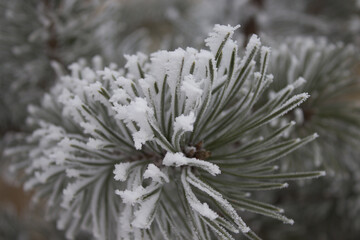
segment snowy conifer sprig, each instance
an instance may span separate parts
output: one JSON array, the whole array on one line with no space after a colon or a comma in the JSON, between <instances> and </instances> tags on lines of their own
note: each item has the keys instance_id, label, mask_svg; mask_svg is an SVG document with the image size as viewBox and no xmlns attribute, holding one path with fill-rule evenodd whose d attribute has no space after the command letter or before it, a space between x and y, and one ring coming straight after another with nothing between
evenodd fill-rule
<instances>
[{"instance_id":1,"label":"snowy conifer sprig","mask_svg":"<svg viewBox=\"0 0 360 240\"><path fill-rule=\"evenodd\" d=\"M71 75L62 77L60 81L44 99L41 107L30 107L31 118L27 121L37 127L24 146L7 150L8 154L24 153L24 159L13 164L13 170L24 170L25 189L36 189L34 198L47 197L49 217L58 220L58 228L66 229L69 239L80 229L90 229L97 239L234 239L240 232L250 239L260 239L240 217L242 210L265 215L292 225L293 221L284 216L281 208L249 198L250 192L280 189L288 185L283 181L322 176L324 172L278 173L275 161L316 138L316 134L284 141L280 138L295 122L279 128L264 136L258 136L258 128L289 112L308 98L307 92L292 96L295 85L289 86L278 92L270 101L255 109L254 105L272 80L272 75L267 74L270 49L261 45L260 41L254 34L240 58L236 42L230 39L237 27L216 25L206 42L210 50L180 49L171 52L161 51L154 53L149 57L142 54L127 56L127 63L122 70L113 65L103 69L100 58L94 58L93 68L89 68L82 62L70 65Z\"/></svg>"},{"instance_id":2,"label":"snowy conifer sprig","mask_svg":"<svg viewBox=\"0 0 360 240\"><path fill-rule=\"evenodd\" d=\"M304 136L316 130L322 138L291 155L296 159L289 162L293 164L292 169L311 168L322 165L333 171L345 174L349 171L355 171L359 169L358 161L355 156L359 155L360 137L360 105L359 100L350 97L360 93L360 78L356 73L356 69L359 63L359 51L354 46L341 43L332 44L322 38L315 39L308 37L292 37L275 46L269 68L274 75L276 79L270 88L274 91L278 91L289 84L301 85L296 92L308 92L311 96L308 101L285 117L289 120L295 120L299 124L295 129L296 136ZM314 162L304 161L304 156L315 156Z\"/></svg>"}]
</instances>

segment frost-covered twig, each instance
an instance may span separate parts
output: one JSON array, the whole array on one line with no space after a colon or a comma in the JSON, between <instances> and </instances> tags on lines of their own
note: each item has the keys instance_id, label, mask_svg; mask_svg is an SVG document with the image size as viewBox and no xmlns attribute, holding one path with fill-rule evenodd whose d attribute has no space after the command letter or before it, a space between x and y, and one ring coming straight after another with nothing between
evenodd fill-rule
<instances>
[{"instance_id":1,"label":"frost-covered twig","mask_svg":"<svg viewBox=\"0 0 360 240\"><path fill-rule=\"evenodd\" d=\"M13 163L12 170L25 170L25 189L35 189L34 199L47 196L49 217L57 219L59 229L66 229L69 239L80 229L90 229L97 239L233 239L240 233L251 239L260 239L240 217L241 211L245 210L274 218L289 224L294 222L282 215L283 209L248 198L249 192L284 188L288 185L285 180L320 177L325 172L290 173L286 174L276 173L275 161L316 138L316 133L305 137L282 141L280 137L293 123L279 128L264 136L258 136L259 128L282 116L309 98L308 93L290 94L297 86L286 87L265 104L254 107L273 78L267 71L270 49L261 45L259 38L254 35L250 40L242 57L239 56L237 43L230 38L238 27L216 25L205 42L209 50L198 50L191 48L155 52L149 57L143 54L128 56L125 68L119 69L114 65L103 68L101 59L95 58L91 68L79 62L70 65L71 75L62 77L59 83L45 96L41 107L29 107L30 116L28 123L36 127L33 134L27 138L27 144L17 154L26 154L21 161ZM16 149L8 149L8 153L16 156Z\"/></svg>"}]
</instances>

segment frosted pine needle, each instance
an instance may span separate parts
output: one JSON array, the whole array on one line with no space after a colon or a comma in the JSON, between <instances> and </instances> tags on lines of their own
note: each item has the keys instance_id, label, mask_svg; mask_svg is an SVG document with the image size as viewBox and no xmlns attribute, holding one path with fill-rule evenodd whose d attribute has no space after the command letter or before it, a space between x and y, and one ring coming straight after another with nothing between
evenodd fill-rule
<instances>
[{"instance_id":1,"label":"frosted pine needle","mask_svg":"<svg viewBox=\"0 0 360 240\"><path fill-rule=\"evenodd\" d=\"M276 173L275 161L314 139L315 135L283 141L279 137L294 124L283 126L264 136L258 136L258 129L290 111L306 100L309 94L303 93L293 96L292 92L296 86L286 87L275 95L266 103L255 108L255 104L273 79L267 72L270 49L261 45L259 38L253 35L241 58L236 42L230 38L237 27L216 25L206 42L211 50L179 49L171 52L163 51L154 53L149 57L142 54L127 56L128 62L122 70L113 66L103 69L98 61L95 69L75 62L71 67L71 74L63 77L45 98L41 108L32 107L28 122L37 128L27 140L24 159L13 164L12 168L25 171L25 188L35 189L35 198L47 197L50 217L58 220L58 228L66 229L69 239L80 229L88 229L98 239L234 239L240 233L251 239L259 239L241 217L241 211L245 210L274 218L291 225L294 221L282 215L283 210L271 205L248 199L249 192L284 188L288 185L283 180L289 180L322 176L324 172L288 173ZM256 62L260 51L260 62Z\"/></svg>"}]
</instances>

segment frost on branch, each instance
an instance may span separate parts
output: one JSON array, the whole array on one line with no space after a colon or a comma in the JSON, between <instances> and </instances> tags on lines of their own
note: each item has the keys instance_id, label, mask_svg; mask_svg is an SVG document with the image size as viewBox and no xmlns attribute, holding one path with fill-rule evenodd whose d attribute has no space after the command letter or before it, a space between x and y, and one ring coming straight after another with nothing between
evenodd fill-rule
<instances>
[{"instance_id":1,"label":"frost on branch","mask_svg":"<svg viewBox=\"0 0 360 240\"><path fill-rule=\"evenodd\" d=\"M280 139L294 124L285 124L260 137L259 129L289 112L308 98L306 93L291 95L295 87L285 87L272 95L270 100L261 105L258 100L273 80L273 76L267 73L270 49L262 46L258 37L252 36L243 56L239 56L237 43L230 38L238 27L216 25L206 42L210 50L198 50L191 48L155 52L148 57L142 54L125 57L128 61L124 68L101 67L98 60L95 70L83 63L76 63L70 66L71 74L62 77L60 81L51 91L42 107L32 107L30 121L38 128L27 139L26 151L17 152L23 154L23 161L13 162L13 169L24 169L26 174L25 188L35 190L35 197L48 196L49 218L58 219L59 227L67 229L69 238L77 232L73 229L87 229L98 239L205 239L212 235L222 239L232 239L239 233L251 239L259 239L240 217L242 211L250 211L274 218L287 223L292 221L282 215L282 210L274 206L248 199L250 191L280 189L287 185L284 180L318 177L322 172L290 173L284 175L275 171L274 162L314 139L313 135L287 140Z\"/></svg>"},{"instance_id":2,"label":"frost on branch","mask_svg":"<svg viewBox=\"0 0 360 240\"><path fill-rule=\"evenodd\" d=\"M218 166L216 165L203 160L201 160L194 158L189 158L185 157L183 153L179 153L179 152L174 154L168 152L165 156L163 160L163 164L166 166L174 166L178 167L186 165L193 166L195 166L204 170L208 172L212 175L216 175L221 173L221 172Z\"/></svg>"}]
</instances>

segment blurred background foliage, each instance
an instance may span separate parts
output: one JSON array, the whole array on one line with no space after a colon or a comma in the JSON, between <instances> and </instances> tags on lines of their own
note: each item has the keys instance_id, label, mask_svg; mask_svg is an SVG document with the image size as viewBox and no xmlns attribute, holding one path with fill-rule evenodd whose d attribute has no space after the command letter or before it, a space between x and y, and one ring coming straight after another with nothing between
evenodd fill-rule
<instances>
[{"instance_id":1,"label":"blurred background foliage","mask_svg":"<svg viewBox=\"0 0 360 240\"><path fill-rule=\"evenodd\" d=\"M322 150L318 154L315 146L307 146L297 152L292 162L303 164L304 158L322 157L325 164L312 163L319 168L325 167L329 174L323 179L309 183L304 181L304 188L294 185L287 189L260 197L284 207L289 216L295 219L295 225L291 227L265 218L248 216L259 229L254 229L265 239L360 239L360 145L356 139L339 138L336 130L357 134L360 129L360 98L359 83L360 67L357 49L360 45L360 0L301 0L297 1L277 0L81 0L0 0L0 152L8 145L15 145L24 140L21 131L26 131L27 104L39 103L43 95L63 72L68 71L67 66L81 58L88 59L96 55L102 56L106 64L113 62L121 66L124 62L123 54L132 54L139 51L149 53L158 49L175 49L179 47L201 47L208 31L216 24L241 24L241 29L235 37L241 43L256 33L273 48L274 53L270 69L275 75L274 86L282 80L288 81L291 74L293 79L301 76L312 82L323 82L320 87L308 86L303 89L315 95L333 86L337 88L327 109L322 107L340 117L330 123L320 121L325 138L316 142ZM29 202L31 193L23 193L20 186L14 187L9 185L14 180L8 171L6 159L1 159L0 166L1 177L0 186L0 239L64 239L63 234L57 230L52 223L45 224L41 214L42 209ZM313 64L319 63L312 71L317 74L302 72L301 65L294 74L290 63L292 58L301 55L302 50L296 49L295 42L306 45L307 41L318 42L308 49L310 55L316 55ZM352 49L327 55L331 46ZM320 71L321 66L325 66L335 59L336 64L327 71ZM342 82L351 78L351 85L344 87ZM77 239L90 239L85 234ZM313 124L315 130L321 128Z\"/></svg>"}]
</instances>

